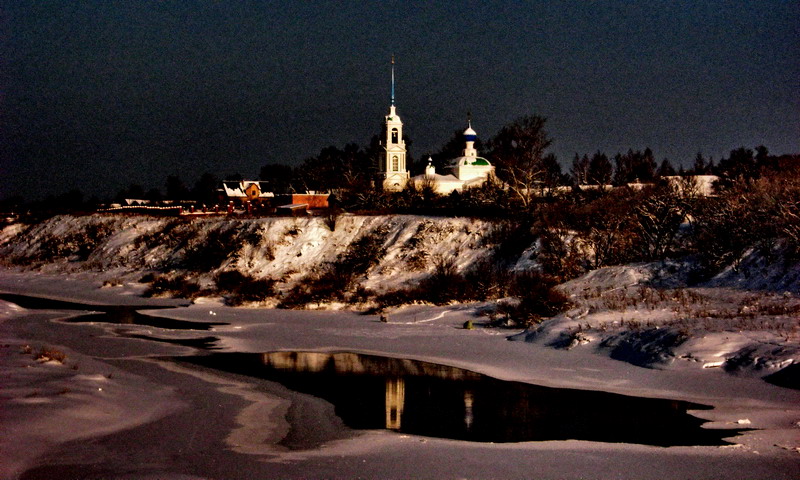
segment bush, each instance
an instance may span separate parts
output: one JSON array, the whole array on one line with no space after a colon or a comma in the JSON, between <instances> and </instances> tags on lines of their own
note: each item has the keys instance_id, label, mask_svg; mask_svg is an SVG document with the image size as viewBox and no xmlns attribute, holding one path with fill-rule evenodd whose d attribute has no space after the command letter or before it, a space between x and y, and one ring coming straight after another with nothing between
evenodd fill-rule
<instances>
[{"instance_id":1,"label":"bush","mask_svg":"<svg viewBox=\"0 0 800 480\"><path fill-rule=\"evenodd\" d=\"M175 249L186 244L192 233L188 228L179 228L188 225L187 221L179 218L171 220L160 230L144 234L136 238L133 245L138 249L142 244L148 249L153 249L159 246L165 245Z\"/></svg>"},{"instance_id":2,"label":"bush","mask_svg":"<svg viewBox=\"0 0 800 480\"><path fill-rule=\"evenodd\" d=\"M54 361L61 363L65 363L67 355L63 352L54 348L42 347L38 354L34 356L35 360L43 362Z\"/></svg>"},{"instance_id":3,"label":"bush","mask_svg":"<svg viewBox=\"0 0 800 480\"><path fill-rule=\"evenodd\" d=\"M440 305L458 301L482 301L502 298L510 295L516 297L520 300L499 306L499 313L506 316L506 326L526 327L539 322L544 318L556 315L570 306L567 297L554 288L557 282L553 277L535 273L527 273L513 274L489 261L481 262L466 274L458 273L451 258L438 261L435 271L415 286L382 294L376 298L377 310L381 311L388 307L417 302L424 302Z\"/></svg>"},{"instance_id":4,"label":"bush","mask_svg":"<svg viewBox=\"0 0 800 480\"><path fill-rule=\"evenodd\" d=\"M142 294L147 297L169 296L192 299L200 295L201 291L200 285L196 282L189 279L189 277L181 275L176 277L172 277L165 275L155 277L149 288Z\"/></svg>"},{"instance_id":5,"label":"bush","mask_svg":"<svg viewBox=\"0 0 800 480\"><path fill-rule=\"evenodd\" d=\"M233 306L237 306L247 302L253 302L262 301L268 298L274 297L275 293L274 286L275 280L269 278L259 279L241 273L237 271L228 271L218 273L215 278L215 282L219 293L226 294L226 304Z\"/></svg>"},{"instance_id":6,"label":"bush","mask_svg":"<svg viewBox=\"0 0 800 480\"><path fill-rule=\"evenodd\" d=\"M155 281L156 277L155 273L150 272L142 276L138 281L140 283L151 283Z\"/></svg>"},{"instance_id":7,"label":"bush","mask_svg":"<svg viewBox=\"0 0 800 480\"><path fill-rule=\"evenodd\" d=\"M568 281L581 275L587 271L587 262L586 255L581 251L577 242L567 237L567 232L553 228L541 230L539 234L539 247L536 253L536 260L543 273L552 276L559 282Z\"/></svg>"},{"instance_id":8,"label":"bush","mask_svg":"<svg viewBox=\"0 0 800 480\"><path fill-rule=\"evenodd\" d=\"M511 303L502 305L498 313L505 314L509 320L510 326L525 328L541 322L543 318L555 316L569 307L569 302L567 297L555 288L556 282L554 278L537 273L523 273L517 275L512 283L511 294L520 299L516 304Z\"/></svg>"},{"instance_id":9,"label":"bush","mask_svg":"<svg viewBox=\"0 0 800 480\"><path fill-rule=\"evenodd\" d=\"M187 248L179 266L191 271L206 272L218 268L223 262L236 255L241 247L241 243L238 237L238 225L233 224L226 228L220 228L209 231L205 239L201 242L197 242L192 246Z\"/></svg>"}]
</instances>

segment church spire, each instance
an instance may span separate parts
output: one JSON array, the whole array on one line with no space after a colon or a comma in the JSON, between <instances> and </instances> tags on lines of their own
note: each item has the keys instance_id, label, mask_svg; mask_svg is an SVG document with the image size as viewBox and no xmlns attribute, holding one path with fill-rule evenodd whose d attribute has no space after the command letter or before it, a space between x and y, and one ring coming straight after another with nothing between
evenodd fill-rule
<instances>
[{"instance_id":1,"label":"church spire","mask_svg":"<svg viewBox=\"0 0 800 480\"><path fill-rule=\"evenodd\" d=\"M391 61L391 102L389 110L389 114L385 117L385 146L386 152L385 156L380 165L380 171L383 176L383 181L384 189L388 190L399 191L404 187L409 177L409 173L406 166L406 157L407 153L405 143L403 139L403 124L396 112L395 97L395 84L394 57L392 54Z\"/></svg>"},{"instance_id":2,"label":"church spire","mask_svg":"<svg viewBox=\"0 0 800 480\"><path fill-rule=\"evenodd\" d=\"M395 77L394 66L395 62L394 59L394 55L392 55L391 58L391 106L395 106Z\"/></svg>"}]
</instances>

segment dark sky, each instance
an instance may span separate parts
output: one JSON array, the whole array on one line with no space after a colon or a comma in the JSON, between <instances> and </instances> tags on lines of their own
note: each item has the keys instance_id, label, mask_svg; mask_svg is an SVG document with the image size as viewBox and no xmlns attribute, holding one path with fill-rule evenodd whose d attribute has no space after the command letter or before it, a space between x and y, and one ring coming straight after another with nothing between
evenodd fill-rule
<instances>
[{"instance_id":1,"label":"dark sky","mask_svg":"<svg viewBox=\"0 0 800 480\"><path fill-rule=\"evenodd\" d=\"M132 183L163 188L166 175L177 174L191 185L205 170L222 176L236 172L253 179L265 163L298 163L327 145L366 144L379 129L389 104L390 56L397 57L397 107L413 143L411 154L416 158L438 150L465 122L467 111L472 111L474 128L484 140L513 119L526 114L544 115L560 162L567 167L575 153L615 152L651 147L658 158L689 165L698 151L717 159L735 147L765 145L775 154L800 152L800 3L795 0L724 1L418 1L224 1L2 0L0 67L0 198L20 193L28 200L78 187L88 194L106 195Z\"/></svg>"}]
</instances>

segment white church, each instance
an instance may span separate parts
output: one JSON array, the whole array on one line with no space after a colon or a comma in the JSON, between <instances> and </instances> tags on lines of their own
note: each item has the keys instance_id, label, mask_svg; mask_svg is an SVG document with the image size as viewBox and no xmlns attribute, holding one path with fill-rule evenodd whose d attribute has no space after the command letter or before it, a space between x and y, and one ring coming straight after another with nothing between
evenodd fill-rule
<instances>
[{"instance_id":1,"label":"white church","mask_svg":"<svg viewBox=\"0 0 800 480\"><path fill-rule=\"evenodd\" d=\"M464 133L465 147L463 155L451 160L443 173L437 173L430 160L423 174L411 178L406 165L407 150L403 138L403 124L396 110L394 88L395 84L394 67L394 60L392 59L391 94L391 102L388 114L385 118L386 133L385 144L385 155L379 162L379 174L385 190L392 191L400 191L409 183L418 186L431 185L438 194L447 195L454 191L461 191L465 189L482 185L494 173L494 168L488 160L478 156L474 144L477 138L477 133L471 128L471 121Z\"/></svg>"}]
</instances>

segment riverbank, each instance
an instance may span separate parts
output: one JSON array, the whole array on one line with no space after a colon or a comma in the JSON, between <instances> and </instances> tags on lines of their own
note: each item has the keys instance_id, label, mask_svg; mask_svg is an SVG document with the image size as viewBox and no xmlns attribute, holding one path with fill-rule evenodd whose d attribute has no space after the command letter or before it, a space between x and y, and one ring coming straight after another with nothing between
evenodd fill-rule
<instances>
[{"instance_id":1,"label":"riverbank","mask_svg":"<svg viewBox=\"0 0 800 480\"><path fill-rule=\"evenodd\" d=\"M793 478L800 464L800 393L747 376L734 376L717 369L690 368L682 362L660 369L640 368L584 349L558 350L533 343L506 341L514 331L487 328L461 329L463 322L474 318L475 306L408 307L392 313L384 324L378 317L343 311L295 311L231 308L215 300L201 300L187 307L147 313L164 317L203 322L226 323L208 331L168 330L136 325L70 324L58 321L65 312L26 311L4 304L0 329L3 344L2 369L12 388L5 389L3 431L12 433L2 445L6 478L99 478L531 478ZM429 361L468 369L502 379L556 387L588 389L646 397L682 400L714 406L713 410L692 413L710 421L705 428L753 428L720 447L658 447L578 441L529 442L508 444L483 444L396 434L389 431L354 431L341 426L324 402L303 398L304 408L319 420L318 436L307 450L289 450L279 443L295 426L287 412L301 401L288 392L268 388L253 379L178 365L163 358L193 354L193 348L163 341L143 340L142 336L164 340L182 340L214 336L221 351L260 352L281 350L350 351ZM103 288L91 275L51 276L34 273L1 272L0 291L91 303L141 305L165 303L138 297L135 283ZM63 364L36 361L33 354L19 353L25 344L38 351L45 346L66 354Z\"/></svg>"}]
</instances>

